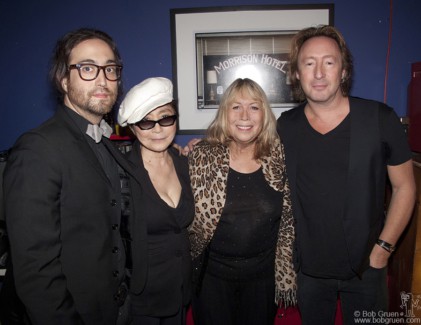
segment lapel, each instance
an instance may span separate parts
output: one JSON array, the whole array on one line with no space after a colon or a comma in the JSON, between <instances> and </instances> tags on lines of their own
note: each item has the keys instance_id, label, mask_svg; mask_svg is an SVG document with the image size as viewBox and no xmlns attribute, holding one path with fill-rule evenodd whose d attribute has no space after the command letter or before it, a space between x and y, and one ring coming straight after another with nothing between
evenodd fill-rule
<instances>
[{"instance_id":1,"label":"lapel","mask_svg":"<svg viewBox=\"0 0 421 325\"><path fill-rule=\"evenodd\" d=\"M85 134L82 133L80 129L73 120L67 111L65 111L70 109L62 105L57 111L55 116L58 122L63 124L63 126L69 131L71 136L70 140L75 142L75 147L79 150L82 157L87 160L89 164L104 180L107 184L111 185L110 181L107 176L96 156L89 144Z\"/></svg>"},{"instance_id":2,"label":"lapel","mask_svg":"<svg viewBox=\"0 0 421 325\"><path fill-rule=\"evenodd\" d=\"M196 216L190 226L190 230L192 243L192 256L195 258L200 255L211 240L213 236L222 213L222 208L225 206L227 181L229 169L229 148L221 144L214 146L204 142L198 143L189 157L189 170L196 210ZM217 189L217 193L223 193L223 195L212 195L215 193L213 189Z\"/></svg>"},{"instance_id":3,"label":"lapel","mask_svg":"<svg viewBox=\"0 0 421 325\"><path fill-rule=\"evenodd\" d=\"M299 154L303 136L301 129L297 130L297 125L300 125L300 119L304 113L305 104L304 104L292 109L289 113L291 118L285 120L281 127L285 129L281 131L281 140L284 144L285 156L287 170L288 176L290 183L290 188L293 195L295 196L296 192L296 178L297 174L298 154Z\"/></svg>"},{"instance_id":4,"label":"lapel","mask_svg":"<svg viewBox=\"0 0 421 325\"><path fill-rule=\"evenodd\" d=\"M124 155L115 145L112 141L108 139L104 139L104 143L119 165L132 177L141 185L144 180L144 175L139 167L140 163L139 146L138 140L133 142L132 150L127 154L129 155Z\"/></svg>"},{"instance_id":5,"label":"lapel","mask_svg":"<svg viewBox=\"0 0 421 325\"><path fill-rule=\"evenodd\" d=\"M347 188L348 192L347 201L347 211L350 218L353 214L348 212L359 208L363 209L363 205L360 200L360 196L353 194L361 192L362 185L368 186L367 181L373 179L372 168L368 166L379 163L372 157L382 157L379 144L381 142L378 123L379 119L378 114L377 103L370 101L362 101L357 98L349 97L350 107L350 115L351 119L350 132L349 163ZM372 190L384 191L376 188ZM354 212L361 214L364 212Z\"/></svg>"},{"instance_id":6,"label":"lapel","mask_svg":"<svg viewBox=\"0 0 421 325\"><path fill-rule=\"evenodd\" d=\"M376 147L376 142L379 141L378 135L378 128L377 124L378 118L377 114L378 110L375 109L374 105L368 105L369 102L362 102L357 98L349 97L351 123L350 128L350 140L349 175L349 180L355 180L358 175L369 170L369 168L361 169L362 162L369 164L370 157L369 153Z\"/></svg>"},{"instance_id":7,"label":"lapel","mask_svg":"<svg viewBox=\"0 0 421 325\"><path fill-rule=\"evenodd\" d=\"M135 165L125 157L125 156L110 139L103 137L102 141L108 150L114 158L119 165L129 174L135 178L136 178L136 180L140 181L140 175Z\"/></svg>"},{"instance_id":8,"label":"lapel","mask_svg":"<svg viewBox=\"0 0 421 325\"><path fill-rule=\"evenodd\" d=\"M159 202L163 202L153 185L149 177L148 173L143 164L140 149L140 144L137 139L133 144L132 150L130 151L128 155L124 156L128 162L130 166L131 171L129 173L139 184L143 184L143 188L145 189L143 194L149 196L150 200L154 200L159 199ZM187 191L191 191L190 184L185 182L185 179L189 179L188 175L188 171L187 162L184 167L177 156L178 152L176 154L175 149L169 147L168 151L171 157L182 189L181 189L183 194ZM175 218L174 218L175 222L179 221ZM185 170L182 168L185 167Z\"/></svg>"},{"instance_id":9,"label":"lapel","mask_svg":"<svg viewBox=\"0 0 421 325\"><path fill-rule=\"evenodd\" d=\"M145 181L144 179L145 175L139 167L139 161L128 158L127 156L123 154L111 140L107 138L103 138L102 140L104 144L108 150L114 158L119 166L136 182L138 183L139 190L142 190L142 185ZM136 140L133 144L132 152L130 152L129 157L133 157L133 155L136 151L136 147L137 143Z\"/></svg>"}]
</instances>

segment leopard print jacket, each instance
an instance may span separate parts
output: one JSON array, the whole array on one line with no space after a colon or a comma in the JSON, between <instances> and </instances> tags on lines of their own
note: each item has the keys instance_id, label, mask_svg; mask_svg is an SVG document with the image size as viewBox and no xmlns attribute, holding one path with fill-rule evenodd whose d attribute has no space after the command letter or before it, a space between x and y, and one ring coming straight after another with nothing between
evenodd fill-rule
<instances>
[{"instance_id":1,"label":"leopard print jacket","mask_svg":"<svg viewBox=\"0 0 421 325\"><path fill-rule=\"evenodd\" d=\"M227 179L229 168L229 149L223 145L211 145L205 141L200 141L189 156L189 171L195 202L195 217L189 228L189 232L192 248L192 259L198 258L202 254L212 238L217 226L225 204ZM275 303L286 306L296 305L296 274L293 267L293 244L295 236L289 185L286 175L286 171L283 146L278 139L272 147L270 155L261 159L262 169L266 180L272 188L283 193L282 214L278 235L275 263Z\"/></svg>"}]
</instances>

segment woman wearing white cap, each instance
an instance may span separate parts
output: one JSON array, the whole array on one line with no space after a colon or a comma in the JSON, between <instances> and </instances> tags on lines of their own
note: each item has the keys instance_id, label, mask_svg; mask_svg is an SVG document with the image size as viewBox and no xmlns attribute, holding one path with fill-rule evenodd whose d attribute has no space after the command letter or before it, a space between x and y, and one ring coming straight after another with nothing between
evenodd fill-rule
<instances>
[{"instance_id":1,"label":"woman wearing white cap","mask_svg":"<svg viewBox=\"0 0 421 325\"><path fill-rule=\"evenodd\" d=\"M131 313L133 320L132 324L151 324L180 325L185 323L186 307L190 300L191 282L191 267L190 246L187 229L193 218L194 212L194 204L189 180L187 159L171 146L176 133L176 125L177 115L173 98L171 81L165 78L158 77L147 79L135 86L128 92L119 109L118 121L121 126L128 125L136 137L132 151L128 153L128 157L136 166L137 179L140 180L141 188L134 182L130 182L132 200L140 200L143 207L142 211L131 211L132 217L129 227L132 239L132 274L130 286Z\"/></svg>"}]
</instances>

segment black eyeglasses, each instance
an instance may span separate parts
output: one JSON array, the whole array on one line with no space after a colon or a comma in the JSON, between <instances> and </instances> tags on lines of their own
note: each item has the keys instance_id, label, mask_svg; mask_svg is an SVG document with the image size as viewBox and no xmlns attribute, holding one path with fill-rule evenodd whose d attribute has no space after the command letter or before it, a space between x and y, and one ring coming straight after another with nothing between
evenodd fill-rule
<instances>
[{"instance_id":1,"label":"black eyeglasses","mask_svg":"<svg viewBox=\"0 0 421 325\"><path fill-rule=\"evenodd\" d=\"M153 128L154 128L157 123L161 126L164 127L172 126L175 122L177 118L177 115L170 115L172 116L167 116L155 121L153 120L146 120L144 119L138 122L132 124L137 126L142 130L149 130Z\"/></svg>"},{"instance_id":2,"label":"black eyeglasses","mask_svg":"<svg viewBox=\"0 0 421 325\"><path fill-rule=\"evenodd\" d=\"M116 81L121 78L121 74L122 66L120 65L113 64L101 66L95 64L87 63L81 63L79 64L73 64L68 66L68 70L77 69L80 77L82 80L89 81L96 79L98 77L100 70L104 71L105 78L110 81Z\"/></svg>"}]
</instances>

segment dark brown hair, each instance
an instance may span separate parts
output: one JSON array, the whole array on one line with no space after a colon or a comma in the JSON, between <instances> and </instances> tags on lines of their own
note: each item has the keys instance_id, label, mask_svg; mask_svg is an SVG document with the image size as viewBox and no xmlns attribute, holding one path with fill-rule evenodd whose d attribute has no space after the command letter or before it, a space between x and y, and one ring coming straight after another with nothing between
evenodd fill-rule
<instances>
[{"instance_id":1,"label":"dark brown hair","mask_svg":"<svg viewBox=\"0 0 421 325\"><path fill-rule=\"evenodd\" d=\"M122 65L121 57L114 41L107 33L99 30L88 28L81 28L70 32L57 41L51 61L50 78L61 97L64 95L64 90L62 87L61 82L68 74L68 65L71 52L77 45L86 40L93 39L98 39L103 41L109 45L115 55L116 64ZM122 91L122 86L119 80L119 95Z\"/></svg>"}]
</instances>

